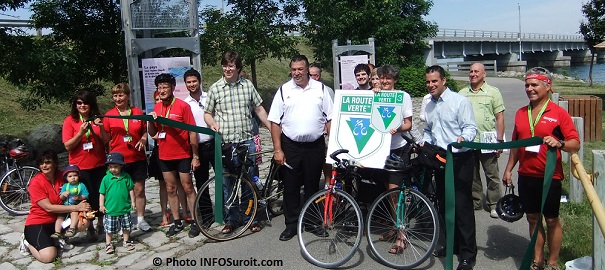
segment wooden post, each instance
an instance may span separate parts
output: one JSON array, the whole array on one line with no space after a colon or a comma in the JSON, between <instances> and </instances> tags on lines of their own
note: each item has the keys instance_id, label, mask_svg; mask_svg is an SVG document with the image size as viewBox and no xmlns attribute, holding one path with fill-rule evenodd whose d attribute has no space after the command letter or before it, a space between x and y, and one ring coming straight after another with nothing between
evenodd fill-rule
<instances>
[{"instance_id":1,"label":"wooden post","mask_svg":"<svg viewBox=\"0 0 605 270\"><path fill-rule=\"evenodd\" d=\"M584 191L581 182L577 178L570 174L570 181L569 198L570 202L578 203L582 203L583 195ZM579 117L572 117L573 122L576 129L578 133L580 140L580 148L577 153L583 165L583 158L584 128L583 130L584 124L584 120ZM568 163L571 169L572 165L573 167L573 163L569 162ZM569 156L568 159L569 161Z\"/></svg>"},{"instance_id":2,"label":"wooden post","mask_svg":"<svg viewBox=\"0 0 605 270\"><path fill-rule=\"evenodd\" d=\"M594 187L597 194L599 198L605 199L605 150L592 150L593 156L593 174ZM605 269L605 240L597 222L596 218L593 217L593 269ZM602 206L605 207L605 204Z\"/></svg>"}]
</instances>

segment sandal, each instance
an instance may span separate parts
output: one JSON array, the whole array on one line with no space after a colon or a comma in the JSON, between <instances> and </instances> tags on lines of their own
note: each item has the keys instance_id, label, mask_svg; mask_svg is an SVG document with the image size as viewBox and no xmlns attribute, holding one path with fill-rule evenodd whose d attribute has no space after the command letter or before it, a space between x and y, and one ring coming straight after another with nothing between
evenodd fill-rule
<instances>
[{"instance_id":1,"label":"sandal","mask_svg":"<svg viewBox=\"0 0 605 270\"><path fill-rule=\"evenodd\" d=\"M543 270L545 265L543 264L545 263L538 263L534 261L532 261L532 264L531 264L529 269L532 270Z\"/></svg>"},{"instance_id":2,"label":"sandal","mask_svg":"<svg viewBox=\"0 0 605 270\"><path fill-rule=\"evenodd\" d=\"M76 233L76 229L74 228L70 228L66 231L65 236L66 237L73 237Z\"/></svg>"},{"instance_id":3,"label":"sandal","mask_svg":"<svg viewBox=\"0 0 605 270\"><path fill-rule=\"evenodd\" d=\"M170 218L171 218L171 214L170 212L165 212L167 213L163 216L165 216L165 220L167 221L163 221L160 223L160 227L163 227L171 225Z\"/></svg>"},{"instance_id":4,"label":"sandal","mask_svg":"<svg viewBox=\"0 0 605 270\"><path fill-rule=\"evenodd\" d=\"M127 251L133 251L135 248L135 244L133 240L128 240L130 241L124 241L124 247L125 247Z\"/></svg>"},{"instance_id":5,"label":"sandal","mask_svg":"<svg viewBox=\"0 0 605 270\"><path fill-rule=\"evenodd\" d=\"M408 245L407 239L403 238L404 239L398 238L397 240L401 242L403 246L396 245L396 244L391 247L388 252L391 254L401 254L407 247L407 243Z\"/></svg>"},{"instance_id":6,"label":"sandal","mask_svg":"<svg viewBox=\"0 0 605 270\"><path fill-rule=\"evenodd\" d=\"M59 239L61 238L61 234L58 232L54 232L56 233L53 233L50 237L54 239Z\"/></svg>"},{"instance_id":7,"label":"sandal","mask_svg":"<svg viewBox=\"0 0 605 270\"><path fill-rule=\"evenodd\" d=\"M232 233L235 229L235 226L229 223L226 223L222 230L221 231L222 234L228 234Z\"/></svg>"},{"instance_id":8,"label":"sandal","mask_svg":"<svg viewBox=\"0 0 605 270\"><path fill-rule=\"evenodd\" d=\"M113 254L114 252L114 248L113 244L109 243L107 244L106 244L105 248L106 254Z\"/></svg>"},{"instance_id":9,"label":"sandal","mask_svg":"<svg viewBox=\"0 0 605 270\"><path fill-rule=\"evenodd\" d=\"M395 230L390 230L385 233L378 239L381 241L389 241L395 239L397 235L397 231Z\"/></svg>"},{"instance_id":10,"label":"sandal","mask_svg":"<svg viewBox=\"0 0 605 270\"><path fill-rule=\"evenodd\" d=\"M262 230L262 226L258 223L255 223L251 225L250 230L250 231L254 233L259 232Z\"/></svg>"}]
</instances>

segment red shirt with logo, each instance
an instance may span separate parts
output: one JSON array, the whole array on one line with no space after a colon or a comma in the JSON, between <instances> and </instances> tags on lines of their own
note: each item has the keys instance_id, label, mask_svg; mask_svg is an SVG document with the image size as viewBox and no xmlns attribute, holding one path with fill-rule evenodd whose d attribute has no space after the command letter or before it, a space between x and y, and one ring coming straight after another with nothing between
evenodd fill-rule
<instances>
[{"instance_id":1,"label":"red shirt with logo","mask_svg":"<svg viewBox=\"0 0 605 270\"><path fill-rule=\"evenodd\" d=\"M567 141L570 140L575 140L579 141L578 133L574 126L571 116L562 108L556 104L549 101L544 112L538 121L534 129L534 135L541 137L550 136ZM527 151L523 148L518 149L519 166L518 173L521 175L540 178L544 177L544 173L546 161L546 153L549 147L545 144L540 144L540 149L538 153ZM514 128L512 135L512 140L528 139L532 137L528 115L528 105L519 109L516 114ZM560 151L557 151L557 155L556 166L553 179L558 180L563 180L564 178ZM560 128L560 132L554 131ZM533 110L541 109L540 107Z\"/></svg>"},{"instance_id":2,"label":"red shirt with logo","mask_svg":"<svg viewBox=\"0 0 605 270\"><path fill-rule=\"evenodd\" d=\"M103 127L110 136L110 140L109 144L110 152L118 152L123 154L125 163L132 163L136 161L141 161L146 160L145 149L140 151L135 148L135 145L139 142L143 135L147 130L147 126L146 121L131 119L103 118ZM130 115L144 115L142 111L135 107L130 107ZM107 116L121 116L117 108L113 108L106 113ZM127 122L128 130L126 132L126 124ZM130 139L126 136L129 135Z\"/></svg>"},{"instance_id":3,"label":"red shirt with logo","mask_svg":"<svg viewBox=\"0 0 605 270\"><path fill-rule=\"evenodd\" d=\"M57 214L55 213L48 212L38 205L39 200L48 199L52 205L62 205L63 201L59 198L61 188L65 182L62 177L63 173L64 172L56 170L54 178L54 185L50 181L43 173L39 173L31 179L28 190L31 201L31 205L30 212L26 219L25 226L34 225L54 223L57 218Z\"/></svg>"},{"instance_id":4,"label":"red shirt with logo","mask_svg":"<svg viewBox=\"0 0 605 270\"><path fill-rule=\"evenodd\" d=\"M159 147L159 158L162 160L171 160L182 159L191 157L191 150L189 138L189 131L159 124L154 122L154 124L159 134L162 132L166 132L164 140L159 138L157 140ZM174 101L166 105L162 102L155 104L154 111L158 117L164 117L176 121L181 122L195 126L195 120L189 105L183 101L174 97Z\"/></svg>"},{"instance_id":5,"label":"red shirt with logo","mask_svg":"<svg viewBox=\"0 0 605 270\"><path fill-rule=\"evenodd\" d=\"M86 133L82 136L76 145L69 151L68 156L69 164L77 165L82 170L86 170L100 167L105 165L106 156L104 144L100 140L100 127L94 124L91 124L94 135L91 132L87 137ZM62 141L64 143L72 138L79 132L82 122L79 118L77 121L73 119L71 115L70 115L65 118L62 129ZM93 148L88 150L84 150L84 144L91 141Z\"/></svg>"}]
</instances>

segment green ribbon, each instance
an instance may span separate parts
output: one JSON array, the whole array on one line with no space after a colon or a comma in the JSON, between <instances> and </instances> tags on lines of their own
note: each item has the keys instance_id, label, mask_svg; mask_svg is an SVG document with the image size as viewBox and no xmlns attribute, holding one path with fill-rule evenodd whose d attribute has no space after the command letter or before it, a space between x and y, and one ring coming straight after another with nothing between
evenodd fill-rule
<instances>
[{"instance_id":1,"label":"green ribbon","mask_svg":"<svg viewBox=\"0 0 605 270\"><path fill-rule=\"evenodd\" d=\"M457 148L464 147L474 149L483 149L494 150L518 148L543 144L543 137L537 137L501 143L479 143L471 142L451 143L447 147L445 174L445 203L446 247L446 262L445 269L449 270L453 269L453 259L455 211L454 173L453 162L448 161L453 161L452 146ZM541 206L540 211L539 220L542 220L542 213L546 198L552 179L556 165L556 149L549 147L546 156L546 162L543 185ZM533 259L534 250L538 229L537 225L531 237L530 243L526 251L522 263L519 269L528 269Z\"/></svg>"},{"instance_id":2,"label":"green ribbon","mask_svg":"<svg viewBox=\"0 0 605 270\"><path fill-rule=\"evenodd\" d=\"M130 115L126 116L95 116L87 121L91 121L97 118L108 118L129 119L133 119L151 122L155 122L159 124L176 128L193 132L201 133L214 136L215 140L215 155L214 155L216 167L214 168L215 172L215 189L219 191L215 193L215 205L214 214L215 222L222 224L223 222L223 211L222 207L223 203L223 193L221 188L223 185L223 177L217 177L223 175L222 156L222 138L220 133L216 132L209 128L196 126L168 119L168 118L158 116L155 120L151 115Z\"/></svg>"}]
</instances>

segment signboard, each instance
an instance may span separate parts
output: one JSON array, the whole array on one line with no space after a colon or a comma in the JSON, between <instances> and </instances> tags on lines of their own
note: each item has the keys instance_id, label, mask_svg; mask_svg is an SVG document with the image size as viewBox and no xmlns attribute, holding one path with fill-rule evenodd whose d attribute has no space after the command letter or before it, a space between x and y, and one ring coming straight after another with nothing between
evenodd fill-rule
<instances>
[{"instance_id":1,"label":"signboard","mask_svg":"<svg viewBox=\"0 0 605 270\"><path fill-rule=\"evenodd\" d=\"M155 92L156 88L154 81L156 76L162 73L170 73L176 78L176 86L174 92L174 96L181 99L186 98L189 94L186 88L183 77L184 73L191 68L190 59L189 57L171 57L169 58L152 58L142 59L144 100L146 113L153 111L154 104L153 93Z\"/></svg>"},{"instance_id":2,"label":"signboard","mask_svg":"<svg viewBox=\"0 0 605 270\"><path fill-rule=\"evenodd\" d=\"M335 104L330 133L328 149L328 155L339 149L347 149L350 153L342 154L342 158L353 159L361 163L364 167L377 168L383 168L386 158L389 154L391 138L390 129L398 128L402 122L401 114L403 103L403 92L385 91L376 94L370 90L337 90L335 94ZM332 164L333 160L328 156L326 162Z\"/></svg>"},{"instance_id":3,"label":"signboard","mask_svg":"<svg viewBox=\"0 0 605 270\"><path fill-rule=\"evenodd\" d=\"M341 89L346 90L355 90L358 86L357 82L355 78L354 69L356 65L361 64L368 64L369 62L368 55L354 55L350 56L341 56L340 59L341 88Z\"/></svg>"}]
</instances>

